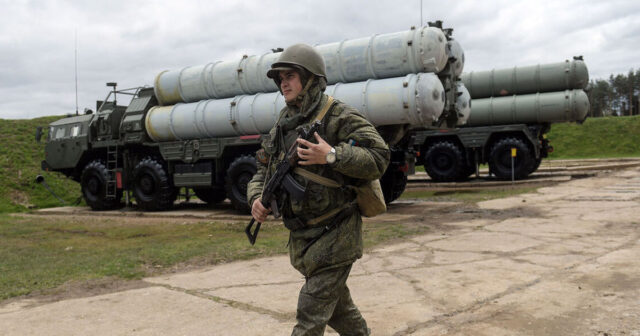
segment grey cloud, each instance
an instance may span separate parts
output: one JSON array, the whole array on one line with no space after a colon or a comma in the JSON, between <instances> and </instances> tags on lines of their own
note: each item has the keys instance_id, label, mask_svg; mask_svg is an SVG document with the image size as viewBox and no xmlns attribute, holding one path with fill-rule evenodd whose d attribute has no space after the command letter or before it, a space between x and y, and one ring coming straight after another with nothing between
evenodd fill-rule
<instances>
[{"instance_id":1,"label":"grey cloud","mask_svg":"<svg viewBox=\"0 0 640 336\"><path fill-rule=\"evenodd\" d=\"M308 0L295 2L278 0L264 1L136 1L116 0L97 2L41 0L28 2L3 1L3 18L0 27L0 118L30 118L42 115L60 115L75 112L74 53L74 33L78 34L78 98L80 107L94 108L95 100L103 99L107 92L105 81L117 81L121 88L152 84L155 75L163 70L238 58L244 54L261 54L299 42L318 44L405 30L420 23L420 0L405 1L327 0L320 2ZM633 1L519 1L501 0L486 2L467 0L449 2L423 0L423 21L443 20L445 27L454 28L454 36L465 49L467 71L561 61L577 54L583 54L593 77L602 77L640 67L640 57L637 47L640 43L640 3Z\"/></svg>"}]
</instances>

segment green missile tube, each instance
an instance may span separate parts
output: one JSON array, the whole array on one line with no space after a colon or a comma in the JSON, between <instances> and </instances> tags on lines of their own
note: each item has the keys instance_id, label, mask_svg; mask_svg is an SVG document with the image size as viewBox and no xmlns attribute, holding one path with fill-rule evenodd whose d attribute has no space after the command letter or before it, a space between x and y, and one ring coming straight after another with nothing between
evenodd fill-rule
<instances>
[{"instance_id":1,"label":"green missile tube","mask_svg":"<svg viewBox=\"0 0 640 336\"><path fill-rule=\"evenodd\" d=\"M564 91L523 95L515 95L508 97L493 97L481 99L473 99L469 118L465 126L482 126L506 124L533 124L567 122L580 122L585 119L590 107L587 95L583 90L566 90Z\"/></svg>"},{"instance_id":2,"label":"green missile tube","mask_svg":"<svg viewBox=\"0 0 640 336\"><path fill-rule=\"evenodd\" d=\"M469 91L472 99L527 94L539 92L552 92L575 89L585 89L589 81L588 69L581 57L575 57L572 61L567 60L563 62L521 67L464 73L461 77L462 82Z\"/></svg>"}]
</instances>

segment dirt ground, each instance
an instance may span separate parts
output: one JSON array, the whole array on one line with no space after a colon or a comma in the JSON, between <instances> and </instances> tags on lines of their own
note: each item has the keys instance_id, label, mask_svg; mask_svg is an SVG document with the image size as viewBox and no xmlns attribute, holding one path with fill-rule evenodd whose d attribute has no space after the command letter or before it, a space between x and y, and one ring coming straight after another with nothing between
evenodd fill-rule
<instances>
[{"instance_id":1,"label":"dirt ground","mask_svg":"<svg viewBox=\"0 0 640 336\"><path fill-rule=\"evenodd\" d=\"M640 335L640 214L640 167L631 167L540 188L537 192L465 206L455 203L409 200L392 204L388 213L373 220L392 224L400 221L431 226L430 233L371 249L355 264L348 285L374 335ZM95 283L70 284L53 295L15 299L0 304L0 329L3 335L131 335L287 335L294 324L297 293L305 280L289 265L288 256L280 256L184 270L133 282L102 280ZM224 205L217 211L181 208L161 216L121 213L105 214L126 221L149 223L172 216L181 221L216 220L244 220ZM68 216L91 216L81 211L57 209Z\"/></svg>"}]
</instances>

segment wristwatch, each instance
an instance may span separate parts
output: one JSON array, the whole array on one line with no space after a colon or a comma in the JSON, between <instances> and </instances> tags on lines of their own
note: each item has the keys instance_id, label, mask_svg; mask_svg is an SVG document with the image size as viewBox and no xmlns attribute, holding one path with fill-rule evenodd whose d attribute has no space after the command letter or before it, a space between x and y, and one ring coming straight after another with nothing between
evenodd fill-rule
<instances>
[{"instance_id":1,"label":"wristwatch","mask_svg":"<svg viewBox=\"0 0 640 336\"><path fill-rule=\"evenodd\" d=\"M330 151L326 155L325 159L326 159L327 164L331 164L335 163L336 159L336 151L334 147L331 147Z\"/></svg>"}]
</instances>

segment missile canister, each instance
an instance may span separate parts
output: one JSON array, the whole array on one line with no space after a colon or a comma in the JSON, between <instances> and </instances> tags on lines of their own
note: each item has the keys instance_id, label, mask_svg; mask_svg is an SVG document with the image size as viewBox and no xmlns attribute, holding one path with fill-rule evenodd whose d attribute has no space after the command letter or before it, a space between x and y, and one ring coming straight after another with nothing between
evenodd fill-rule
<instances>
[{"instance_id":1,"label":"missile canister","mask_svg":"<svg viewBox=\"0 0 640 336\"><path fill-rule=\"evenodd\" d=\"M462 82L456 82L456 91L458 95L456 99L455 110L456 108L457 118L456 125L459 126L465 125L470 115L471 111L471 97L468 91Z\"/></svg>"},{"instance_id":2,"label":"missile canister","mask_svg":"<svg viewBox=\"0 0 640 336\"><path fill-rule=\"evenodd\" d=\"M276 122L280 111L285 105L283 96L277 92L237 96L233 98L200 101L195 103L182 103L170 106L157 106L150 109L146 115L145 124L147 132L151 139L158 142L165 141L234 136L267 133ZM432 73L421 73L394 78L328 86L325 92L357 109L374 125L407 124L419 127L431 126L438 118L444 109L444 89L438 77Z\"/></svg>"},{"instance_id":3,"label":"missile canister","mask_svg":"<svg viewBox=\"0 0 640 336\"><path fill-rule=\"evenodd\" d=\"M505 69L496 69L488 71L472 72L462 74L462 81L469 91L473 99L497 96L517 95L541 92L552 92L575 89L585 89L589 81L588 70L583 60L575 57L574 60L557 63L545 64L540 64L533 66L517 67Z\"/></svg>"},{"instance_id":4,"label":"missile canister","mask_svg":"<svg viewBox=\"0 0 640 336\"><path fill-rule=\"evenodd\" d=\"M557 92L516 95L508 97L493 97L482 99L473 99L473 106L466 126L475 126L498 125L502 124L574 122L584 120L589 110L589 101L586 93L582 90L566 90Z\"/></svg>"},{"instance_id":5,"label":"missile canister","mask_svg":"<svg viewBox=\"0 0 640 336\"><path fill-rule=\"evenodd\" d=\"M449 56L455 59L455 61L451 65L453 69L454 76L457 77L461 76L464 66L465 59L464 52L459 42L455 39L451 38L448 43L448 50Z\"/></svg>"},{"instance_id":6,"label":"missile canister","mask_svg":"<svg viewBox=\"0 0 640 336\"><path fill-rule=\"evenodd\" d=\"M446 66L448 58L446 37L441 29L434 27L424 27L401 32L378 35L315 46L316 50L323 56L326 64L328 84L357 82L374 79L400 77L411 73L430 72L439 72ZM155 93L161 105L168 105L180 102L194 102L206 99L218 99L264 92L276 92L277 88L274 82L266 77L266 73L281 53L269 53L259 56L243 56L240 60L210 63L205 65L187 67L179 70L163 71L156 76L154 84Z\"/></svg>"}]
</instances>

